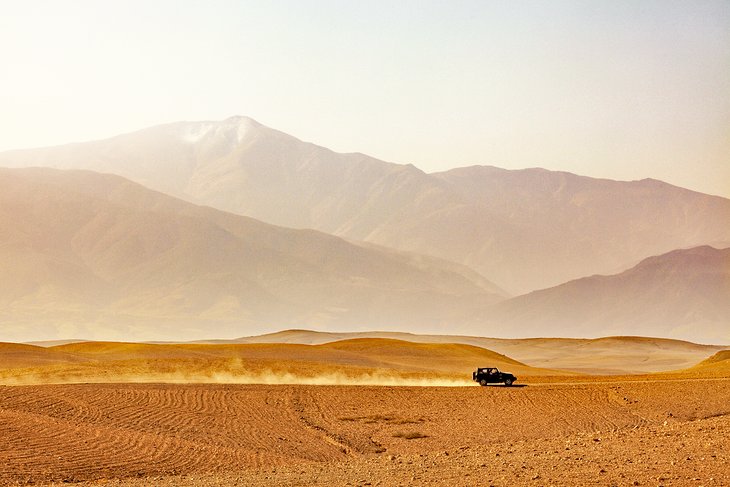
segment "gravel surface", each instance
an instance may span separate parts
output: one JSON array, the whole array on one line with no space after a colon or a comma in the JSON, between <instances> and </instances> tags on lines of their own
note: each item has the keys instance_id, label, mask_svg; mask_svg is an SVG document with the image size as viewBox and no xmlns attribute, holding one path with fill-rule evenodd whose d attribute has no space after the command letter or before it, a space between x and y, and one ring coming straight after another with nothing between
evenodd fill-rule
<instances>
[{"instance_id":1,"label":"gravel surface","mask_svg":"<svg viewBox=\"0 0 730 487\"><path fill-rule=\"evenodd\" d=\"M0 387L0 485L54 485L69 484L114 486L335 485L730 485L730 379L541 384L523 387L449 388L413 387L105 384Z\"/></svg>"}]
</instances>

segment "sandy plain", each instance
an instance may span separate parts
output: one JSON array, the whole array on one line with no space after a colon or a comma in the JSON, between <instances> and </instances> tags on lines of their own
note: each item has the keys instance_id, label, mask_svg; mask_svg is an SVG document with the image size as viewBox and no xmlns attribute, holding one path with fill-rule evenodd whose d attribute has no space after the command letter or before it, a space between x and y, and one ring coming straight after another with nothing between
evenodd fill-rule
<instances>
[{"instance_id":1,"label":"sandy plain","mask_svg":"<svg viewBox=\"0 0 730 487\"><path fill-rule=\"evenodd\" d=\"M327 372L326 361L338 360L340 365L329 365L331 371L345 367L351 379L357 372L371 378L402 369L395 379L449 381L450 387L437 386L192 383L134 383L110 383L124 367L148 373L162 361L171 369L199 370L205 364L219 366L215 353L234 354L249 365L282 349L276 345L228 347L109 344L75 344L51 350L19 345L4 345L4 380L26 378L27 385L0 386L0 485L151 485L178 486L274 485L730 485L730 357L721 353L699 367L679 372L628 376L559 376L514 361L509 369L519 370L518 387L479 387L454 378L464 360L499 360L507 368L511 359L476 347L411 344L396 341L358 340L315 348L304 346L283 349L291 361L284 364L314 375ZM86 383L39 384L39 379ZM417 364L429 363L418 372Z\"/></svg>"}]
</instances>

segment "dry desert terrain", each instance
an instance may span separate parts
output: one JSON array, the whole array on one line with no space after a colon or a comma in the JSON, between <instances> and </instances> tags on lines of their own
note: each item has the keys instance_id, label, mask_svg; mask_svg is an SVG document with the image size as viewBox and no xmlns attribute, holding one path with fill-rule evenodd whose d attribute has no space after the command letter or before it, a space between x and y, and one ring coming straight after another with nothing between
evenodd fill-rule
<instances>
[{"instance_id":1,"label":"dry desert terrain","mask_svg":"<svg viewBox=\"0 0 730 487\"><path fill-rule=\"evenodd\" d=\"M537 369L476 346L446 344L414 344L397 340L361 339L318 345L159 345L104 343L78 343L46 348L12 344L2 345L3 377L0 398L0 485L58 485L62 484L134 486L291 485L730 485L730 370L727 352L720 352L698 366L679 372L625 376L556 375L555 370ZM226 375L217 377L204 367L220 367L222 357L237 357L236 367L250 367L275 359L292 373L273 384L229 383L238 369L229 367ZM520 376L516 387L473 385L468 378L458 379L459 372L489 359ZM187 371L188 383L154 382L173 370ZM341 384L315 381L329 371ZM363 385L388 377L388 385ZM138 376L118 375L126 367Z\"/></svg>"},{"instance_id":2,"label":"dry desert terrain","mask_svg":"<svg viewBox=\"0 0 730 487\"><path fill-rule=\"evenodd\" d=\"M415 485L571 485L726 485L730 480L730 422L727 415L730 379L527 385L523 387L450 387L104 384L0 387L0 430L4 440L0 449L0 483L6 484L86 482L90 485Z\"/></svg>"}]
</instances>

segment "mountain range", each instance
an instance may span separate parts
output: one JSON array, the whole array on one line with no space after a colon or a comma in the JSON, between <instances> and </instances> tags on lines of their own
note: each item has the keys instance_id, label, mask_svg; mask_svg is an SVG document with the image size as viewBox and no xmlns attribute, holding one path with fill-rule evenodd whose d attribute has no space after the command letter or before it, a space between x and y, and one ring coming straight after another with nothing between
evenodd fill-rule
<instances>
[{"instance_id":1,"label":"mountain range","mask_svg":"<svg viewBox=\"0 0 730 487\"><path fill-rule=\"evenodd\" d=\"M700 338L709 343L730 343L730 248L718 249L708 246L679 250L644 260L631 269L615 275L597 275L576 280L551 288L516 297L489 307L489 321L512 330L514 336L584 336L587 330L599 330L606 335L627 335L689 337Z\"/></svg>"},{"instance_id":2,"label":"mountain range","mask_svg":"<svg viewBox=\"0 0 730 487\"><path fill-rule=\"evenodd\" d=\"M270 225L253 219L194 205L146 188L118 176L84 171L64 171L45 168L23 169L0 169L0 229L0 321L5 337L65 338L77 336L188 339L210 336L237 336L244 330L266 330L273 326L301 325L353 327L369 326L402 329L419 326L438 331L487 303L504 298L497 287L466 267L432 258L377 247L360 245L312 230L295 230Z\"/></svg>"},{"instance_id":3,"label":"mountain range","mask_svg":"<svg viewBox=\"0 0 730 487\"><path fill-rule=\"evenodd\" d=\"M730 200L695 192L650 179L628 182L592 178L541 169L507 170L486 166L465 167L428 175L414 166L389 163L361 154L340 154L264 126L247 117L234 117L218 122L180 122L158 126L104 140L40 149L0 153L0 167L45 166L69 169L83 169L118 174L150 188L199 204L292 228L310 228L346 238L437 257L467 265L514 295L554 286L589 275L624 271L647 257L697 245L730 246Z\"/></svg>"},{"instance_id":4,"label":"mountain range","mask_svg":"<svg viewBox=\"0 0 730 487\"><path fill-rule=\"evenodd\" d=\"M730 301L728 249L730 245L730 200L649 180L622 182L538 169L512 171L481 165L428 174L412 166L388 163L360 154L339 154L266 127L242 116L218 122L178 122L98 141L0 154L0 255L0 321L6 338L172 339L179 340L259 333L292 326L336 330L386 330L463 333L492 337L649 335L719 343L730 343Z\"/></svg>"}]
</instances>

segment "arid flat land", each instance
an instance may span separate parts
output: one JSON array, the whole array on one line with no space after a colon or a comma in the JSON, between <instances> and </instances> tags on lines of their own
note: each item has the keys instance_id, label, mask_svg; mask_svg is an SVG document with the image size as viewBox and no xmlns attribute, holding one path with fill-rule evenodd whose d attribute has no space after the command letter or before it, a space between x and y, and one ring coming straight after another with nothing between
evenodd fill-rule
<instances>
[{"instance_id":1,"label":"arid flat land","mask_svg":"<svg viewBox=\"0 0 730 487\"><path fill-rule=\"evenodd\" d=\"M684 378L624 381L607 378L571 383L568 376L563 383L523 383L523 387L424 387L208 384L67 384L0 387L0 485L80 482L84 485L495 485L730 485L730 378Z\"/></svg>"}]
</instances>

